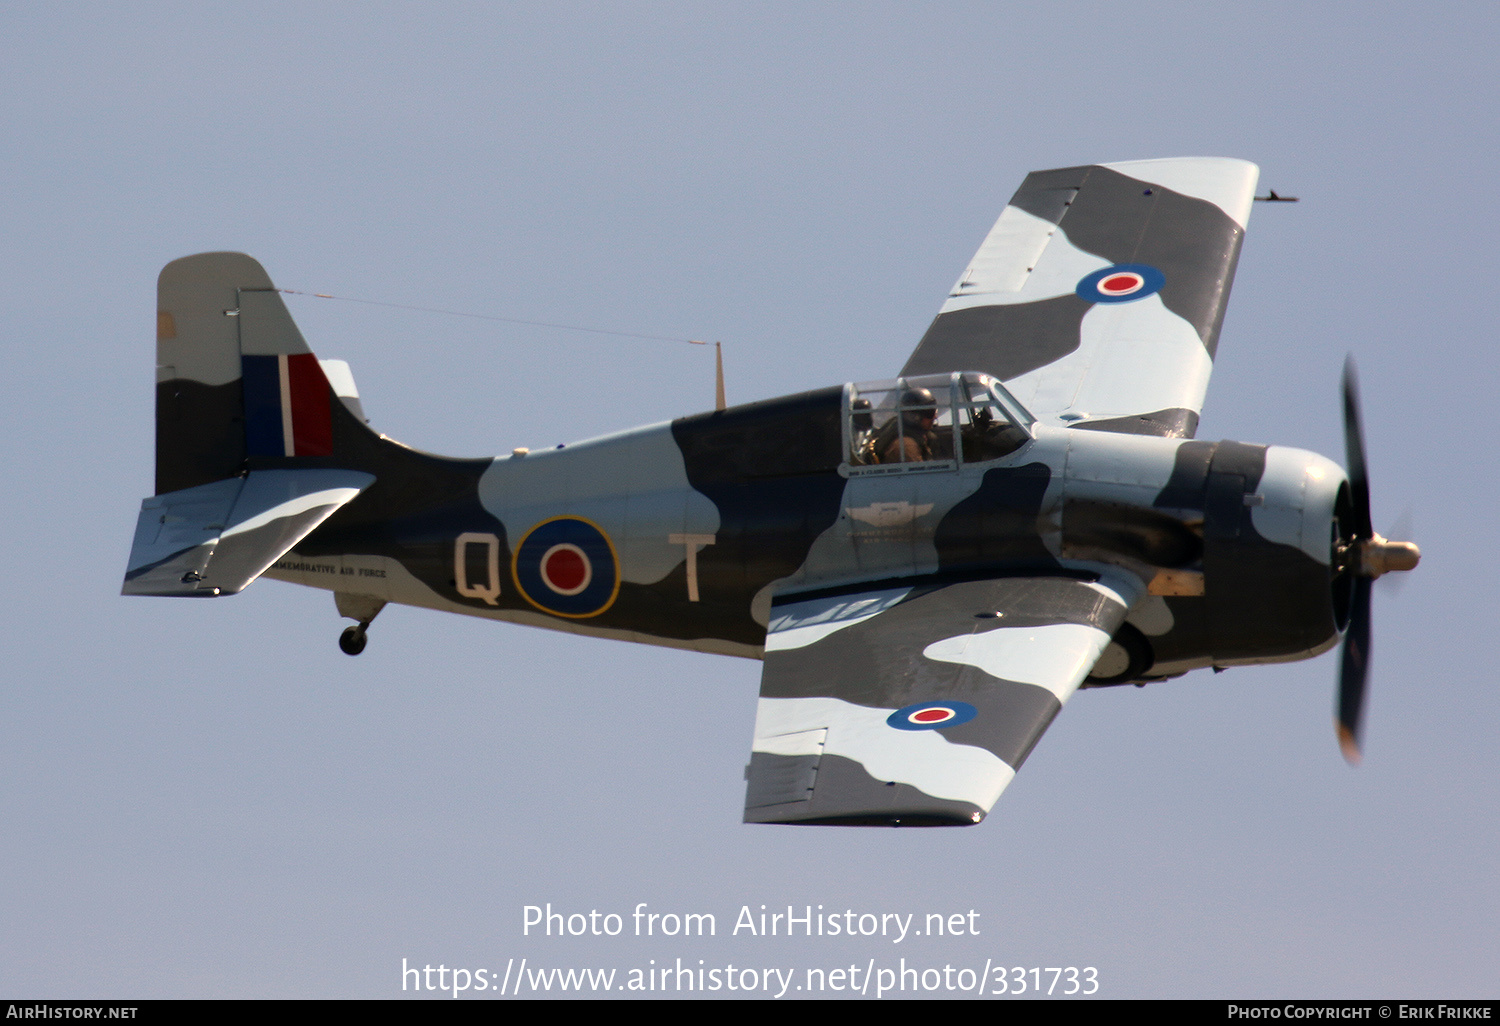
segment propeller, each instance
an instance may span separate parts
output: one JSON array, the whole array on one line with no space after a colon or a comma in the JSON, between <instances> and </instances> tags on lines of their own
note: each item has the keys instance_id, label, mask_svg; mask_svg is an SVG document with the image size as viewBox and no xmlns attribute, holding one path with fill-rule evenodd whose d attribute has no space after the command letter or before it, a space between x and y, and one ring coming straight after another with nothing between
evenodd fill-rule
<instances>
[{"instance_id":1,"label":"propeller","mask_svg":"<svg viewBox=\"0 0 1500 1026\"><path fill-rule=\"evenodd\" d=\"M1420 551L1414 543L1388 540L1373 530L1369 483L1365 456L1356 369L1352 355L1346 359L1343 380L1344 428L1350 499L1349 524L1341 524L1337 558L1339 571L1350 576L1348 622L1342 645L1336 720L1337 735L1343 755L1352 766L1360 762L1363 712L1370 660L1371 642L1371 593L1374 580L1389 571L1409 571L1419 565Z\"/></svg>"}]
</instances>

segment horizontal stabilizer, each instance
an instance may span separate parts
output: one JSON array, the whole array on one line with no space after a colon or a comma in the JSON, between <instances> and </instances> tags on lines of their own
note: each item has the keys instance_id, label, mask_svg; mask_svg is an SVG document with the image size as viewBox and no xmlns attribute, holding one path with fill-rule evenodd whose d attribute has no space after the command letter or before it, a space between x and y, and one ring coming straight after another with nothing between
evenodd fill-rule
<instances>
[{"instance_id":1,"label":"horizontal stabilizer","mask_svg":"<svg viewBox=\"0 0 1500 1026\"><path fill-rule=\"evenodd\" d=\"M375 481L372 474L342 469L256 470L244 475L144 499L121 594L168 596L214 596L240 592L331 515Z\"/></svg>"}]
</instances>

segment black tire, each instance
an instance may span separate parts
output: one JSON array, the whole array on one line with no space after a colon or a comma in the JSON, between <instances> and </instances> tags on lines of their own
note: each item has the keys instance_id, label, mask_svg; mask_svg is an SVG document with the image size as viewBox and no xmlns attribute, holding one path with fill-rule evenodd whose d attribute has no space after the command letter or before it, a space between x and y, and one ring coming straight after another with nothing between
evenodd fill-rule
<instances>
[{"instance_id":1,"label":"black tire","mask_svg":"<svg viewBox=\"0 0 1500 1026\"><path fill-rule=\"evenodd\" d=\"M346 628L339 637L339 648L348 655L355 656L361 653L367 644L368 637L363 625L355 625Z\"/></svg>"}]
</instances>

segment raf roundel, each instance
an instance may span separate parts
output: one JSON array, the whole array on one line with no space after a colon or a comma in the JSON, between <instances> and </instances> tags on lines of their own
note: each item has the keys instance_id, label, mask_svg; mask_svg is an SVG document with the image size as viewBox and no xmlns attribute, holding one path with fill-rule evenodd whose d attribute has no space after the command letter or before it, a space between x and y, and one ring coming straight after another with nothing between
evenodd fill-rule
<instances>
[{"instance_id":1,"label":"raf roundel","mask_svg":"<svg viewBox=\"0 0 1500 1026\"><path fill-rule=\"evenodd\" d=\"M580 594L587 589L592 579L592 562L580 547L571 543L563 542L554 545L542 555L539 566L541 578L544 585L557 594L567 596Z\"/></svg>"},{"instance_id":2,"label":"raf roundel","mask_svg":"<svg viewBox=\"0 0 1500 1026\"><path fill-rule=\"evenodd\" d=\"M975 718L977 714L976 708L968 703L953 701L930 701L909 705L895 711L887 718L887 724L897 729L913 731L945 728L966 723Z\"/></svg>"},{"instance_id":3,"label":"raf roundel","mask_svg":"<svg viewBox=\"0 0 1500 1026\"><path fill-rule=\"evenodd\" d=\"M571 618L584 618L598 615L610 607L618 594L620 578L617 558L612 542L597 525L581 517L564 516L550 519L535 525L523 538L517 547L513 561L513 575L519 591L532 605L545 612Z\"/></svg>"},{"instance_id":4,"label":"raf roundel","mask_svg":"<svg viewBox=\"0 0 1500 1026\"><path fill-rule=\"evenodd\" d=\"M1097 271L1083 278L1076 287L1076 293L1086 301L1104 303L1120 303L1134 301L1157 293L1165 284L1165 277L1161 271L1149 265L1139 264L1119 264Z\"/></svg>"}]
</instances>

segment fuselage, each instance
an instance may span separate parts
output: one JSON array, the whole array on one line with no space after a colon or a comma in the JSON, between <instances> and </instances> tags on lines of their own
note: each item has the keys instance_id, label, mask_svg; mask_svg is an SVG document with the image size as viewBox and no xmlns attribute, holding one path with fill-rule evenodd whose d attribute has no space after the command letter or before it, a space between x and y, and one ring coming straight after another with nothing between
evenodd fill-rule
<instances>
[{"instance_id":1,"label":"fuselage","mask_svg":"<svg viewBox=\"0 0 1500 1026\"><path fill-rule=\"evenodd\" d=\"M938 400L940 424L925 436L923 455L902 460L875 453L867 386L834 387L703 414L550 449L481 460L456 460L419 453L345 423L345 449L363 447L377 482L275 564L267 575L378 602L397 602L600 636L759 658L775 603L815 593L866 590L882 580L916 584L1038 574L1096 575L1108 565L1127 567L1150 584L1119 637L1119 649L1096 670L1094 684L1160 678L1198 667L1297 659L1329 648L1341 626L1332 549L1344 472L1322 456L1295 449L1055 427L1035 423L995 386L992 413L972 397L979 376L953 376L951 409ZM976 444L1006 421L1003 444Z\"/></svg>"}]
</instances>

